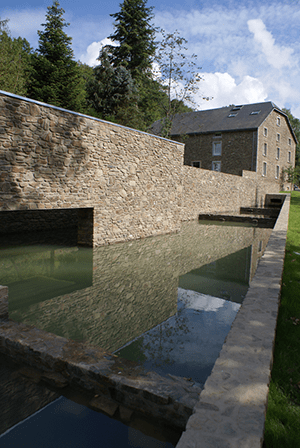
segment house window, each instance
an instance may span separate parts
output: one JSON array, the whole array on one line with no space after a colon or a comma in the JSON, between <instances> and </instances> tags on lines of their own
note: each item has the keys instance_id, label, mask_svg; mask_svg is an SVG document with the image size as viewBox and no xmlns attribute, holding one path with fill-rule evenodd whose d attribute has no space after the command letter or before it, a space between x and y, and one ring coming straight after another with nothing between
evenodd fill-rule
<instances>
[{"instance_id":1,"label":"house window","mask_svg":"<svg viewBox=\"0 0 300 448\"><path fill-rule=\"evenodd\" d=\"M220 156L222 152L222 142L220 141L215 141L217 142L213 142L212 155L215 156Z\"/></svg>"},{"instance_id":2,"label":"house window","mask_svg":"<svg viewBox=\"0 0 300 448\"><path fill-rule=\"evenodd\" d=\"M201 168L201 161L192 161L191 164L191 166L199 168Z\"/></svg>"},{"instance_id":3,"label":"house window","mask_svg":"<svg viewBox=\"0 0 300 448\"><path fill-rule=\"evenodd\" d=\"M221 170L221 161L213 161L212 164L212 169L213 171L217 171L220 172Z\"/></svg>"},{"instance_id":4,"label":"house window","mask_svg":"<svg viewBox=\"0 0 300 448\"><path fill-rule=\"evenodd\" d=\"M266 138L268 134L268 130L265 126L264 128L264 134L263 134Z\"/></svg>"},{"instance_id":5,"label":"house window","mask_svg":"<svg viewBox=\"0 0 300 448\"><path fill-rule=\"evenodd\" d=\"M277 146L276 159L279 160L280 156L280 148L278 147Z\"/></svg>"},{"instance_id":6,"label":"house window","mask_svg":"<svg viewBox=\"0 0 300 448\"><path fill-rule=\"evenodd\" d=\"M251 112L250 115L257 115L262 111L258 110L255 110Z\"/></svg>"},{"instance_id":7,"label":"house window","mask_svg":"<svg viewBox=\"0 0 300 448\"><path fill-rule=\"evenodd\" d=\"M291 147L291 138L288 139L288 143Z\"/></svg>"},{"instance_id":8,"label":"house window","mask_svg":"<svg viewBox=\"0 0 300 448\"><path fill-rule=\"evenodd\" d=\"M280 168L279 165L276 165L275 178L278 179L279 177L280 172Z\"/></svg>"},{"instance_id":9,"label":"house window","mask_svg":"<svg viewBox=\"0 0 300 448\"><path fill-rule=\"evenodd\" d=\"M267 163L265 162L263 162L263 166L262 175L265 176L267 175Z\"/></svg>"},{"instance_id":10,"label":"house window","mask_svg":"<svg viewBox=\"0 0 300 448\"><path fill-rule=\"evenodd\" d=\"M213 138L218 139L222 138L222 136L221 132L217 132L219 133L215 133L213 137Z\"/></svg>"},{"instance_id":11,"label":"house window","mask_svg":"<svg viewBox=\"0 0 300 448\"><path fill-rule=\"evenodd\" d=\"M230 118L237 116L237 113L231 113L227 116Z\"/></svg>"},{"instance_id":12,"label":"house window","mask_svg":"<svg viewBox=\"0 0 300 448\"><path fill-rule=\"evenodd\" d=\"M263 156L266 156L267 154L267 143L264 143L263 150Z\"/></svg>"},{"instance_id":13,"label":"house window","mask_svg":"<svg viewBox=\"0 0 300 448\"><path fill-rule=\"evenodd\" d=\"M280 126L280 117L277 117L277 126Z\"/></svg>"},{"instance_id":14,"label":"house window","mask_svg":"<svg viewBox=\"0 0 300 448\"><path fill-rule=\"evenodd\" d=\"M291 151L288 151L288 163L291 163Z\"/></svg>"},{"instance_id":15,"label":"house window","mask_svg":"<svg viewBox=\"0 0 300 448\"><path fill-rule=\"evenodd\" d=\"M280 142L280 135L281 134L277 133L277 137L276 138L277 142Z\"/></svg>"}]
</instances>

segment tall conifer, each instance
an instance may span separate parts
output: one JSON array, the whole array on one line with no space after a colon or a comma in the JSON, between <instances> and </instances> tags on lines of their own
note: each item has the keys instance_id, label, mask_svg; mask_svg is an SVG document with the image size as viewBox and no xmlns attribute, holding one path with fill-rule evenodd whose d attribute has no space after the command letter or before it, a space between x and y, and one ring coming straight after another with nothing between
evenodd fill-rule
<instances>
[{"instance_id":1,"label":"tall conifer","mask_svg":"<svg viewBox=\"0 0 300 448\"><path fill-rule=\"evenodd\" d=\"M39 39L39 46L33 58L33 71L29 94L32 98L61 107L77 111L82 111L84 106L85 98L84 82L81 76L77 62L73 60L73 51L71 47L72 39L62 30L69 25L62 17L65 11L61 8L58 1L54 1L52 6L47 8L46 23L41 25L45 27L44 31L38 31Z\"/></svg>"},{"instance_id":2,"label":"tall conifer","mask_svg":"<svg viewBox=\"0 0 300 448\"><path fill-rule=\"evenodd\" d=\"M109 53L110 62L115 66L123 65L130 71L133 78L137 79L151 71L153 58L155 51L155 44L154 40L155 30L151 22L153 16L152 12L153 8L146 7L147 0L124 0L120 7L120 12L111 15L115 20L114 26L116 31L108 37L118 44L118 46L107 46L105 50Z\"/></svg>"}]
</instances>

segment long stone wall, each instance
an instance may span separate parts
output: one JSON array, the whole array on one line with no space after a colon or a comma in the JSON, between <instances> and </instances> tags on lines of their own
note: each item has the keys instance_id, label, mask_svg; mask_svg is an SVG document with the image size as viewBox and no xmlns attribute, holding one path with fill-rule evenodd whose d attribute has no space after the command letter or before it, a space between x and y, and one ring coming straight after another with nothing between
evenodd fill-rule
<instances>
[{"instance_id":1,"label":"long stone wall","mask_svg":"<svg viewBox=\"0 0 300 448\"><path fill-rule=\"evenodd\" d=\"M79 210L71 224L78 223L78 241L84 244L97 246L178 231L182 221L196 219L200 213L239 211L240 206L261 206L266 193L276 193L279 187L272 183L264 182L254 174L245 171L242 177L195 168L183 165L184 145L121 126L61 109L0 91L0 209L2 229L15 232L18 226L9 224L14 220L19 221L27 214L11 216L10 211L69 209Z\"/></svg>"}]
</instances>

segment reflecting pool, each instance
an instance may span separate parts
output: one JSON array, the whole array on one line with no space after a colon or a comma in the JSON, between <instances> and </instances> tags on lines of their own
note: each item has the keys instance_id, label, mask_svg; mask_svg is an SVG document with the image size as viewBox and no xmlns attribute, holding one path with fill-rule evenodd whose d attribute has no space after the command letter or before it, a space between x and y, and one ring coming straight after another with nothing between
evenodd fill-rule
<instances>
[{"instance_id":1,"label":"reflecting pool","mask_svg":"<svg viewBox=\"0 0 300 448\"><path fill-rule=\"evenodd\" d=\"M153 369L162 374L173 374L192 378L203 385L213 365L248 288L249 283L272 230L247 226L190 222L184 224L180 233L155 237L93 249L49 244L6 246L0 252L0 284L9 286L9 314L11 319L33 325L41 329L75 340L86 341L127 358L144 363L145 368Z\"/></svg>"}]
</instances>

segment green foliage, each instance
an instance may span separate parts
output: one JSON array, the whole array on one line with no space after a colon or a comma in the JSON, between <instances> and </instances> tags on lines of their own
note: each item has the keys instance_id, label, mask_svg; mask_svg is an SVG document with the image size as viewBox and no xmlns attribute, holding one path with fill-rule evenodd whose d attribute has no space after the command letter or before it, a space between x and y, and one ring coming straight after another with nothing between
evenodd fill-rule
<instances>
[{"instance_id":1,"label":"green foliage","mask_svg":"<svg viewBox=\"0 0 300 448\"><path fill-rule=\"evenodd\" d=\"M137 90L131 75L130 71L123 66L114 67L110 62L107 53L103 49L99 57L100 64L94 68L94 77L87 82L87 93L89 104L104 118L119 122L125 125L131 125L131 121L129 111L136 106L137 99Z\"/></svg>"},{"instance_id":2,"label":"green foliage","mask_svg":"<svg viewBox=\"0 0 300 448\"><path fill-rule=\"evenodd\" d=\"M150 72L152 67L152 61L155 51L155 47L154 38L155 30L150 23L153 17L151 8L146 7L147 0L124 0L120 6L121 10L117 13L111 15L115 20L114 26L116 31L109 36L112 41L117 43L117 46L106 46L105 50L108 54L109 60L114 67L121 65L127 68L135 80L140 78L143 75Z\"/></svg>"},{"instance_id":3,"label":"green foliage","mask_svg":"<svg viewBox=\"0 0 300 448\"><path fill-rule=\"evenodd\" d=\"M282 173L283 171L283 176L285 176L287 181L288 182L293 184L300 185L300 166L298 165L299 166L295 166L295 168L291 167L285 168L283 168Z\"/></svg>"},{"instance_id":4,"label":"green foliage","mask_svg":"<svg viewBox=\"0 0 300 448\"><path fill-rule=\"evenodd\" d=\"M274 357L268 402L268 406L266 418L264 448L293 448L299 445L300 398L300 362L299 351L300 329L300 235L299 227L300 217L300 192L291 192L291 201L284 267L282 282L281 300L277 324Z\"/></svg>"},{"instance_id":5,"label":"green foliage","mask_svg":"<svg viewBox=\"0 0 300 448\"><path fill-rule=\"evenodd\" d=\"M30 71L30 61L31 49L27 40L20 37L16 38L11 38L7 24L8 20L0 21L0 89L9 92L20 95L26 95Z\"/></svg>"},{"instance_id":6,"label":"green foliage","mask_svg":"<svg viewBox=\"0 0 300 448\"><path fill-rule=\"evenodd\" d=\"M163 137L169 137L172 125L172 121L175 114L179 113L185 109L191 110L198 107L194 100L194 94L198 91L200 82L202 78L199 74L199 69L194 61L197 56L193 54L190 58L187 55L187 40L179 35L177 30L173 33L166 34L164 30L160 30L162 37L162 41L157 46L157 50L155 59L158 65L157 71L157 75L163 88L167 95L168 101L164 106L165 116L162 122L162 128L161 133ZM190 107L186 106L188 103Z\"/></svg>"},{"instance_id":7,"label":"green foliage","mask_svg":"<svg viewBox=\"0 0 300 448\"><path fill-rule=\"evenodd\" d=\"M52 6L47 8L46 23L41 25L45 27L44 31L38 31L39 39L39 47L32 59L32 75L29 93L32 98L61 107L80 112L83 111L85 104L85 94L84 81L82 77L77 62L73 60L73 52L71 48L71 37L67 36L63 28L69 25L62 17L65 11L59 7L58 1L54 1Z\"/></svg>"}]
</instances>

